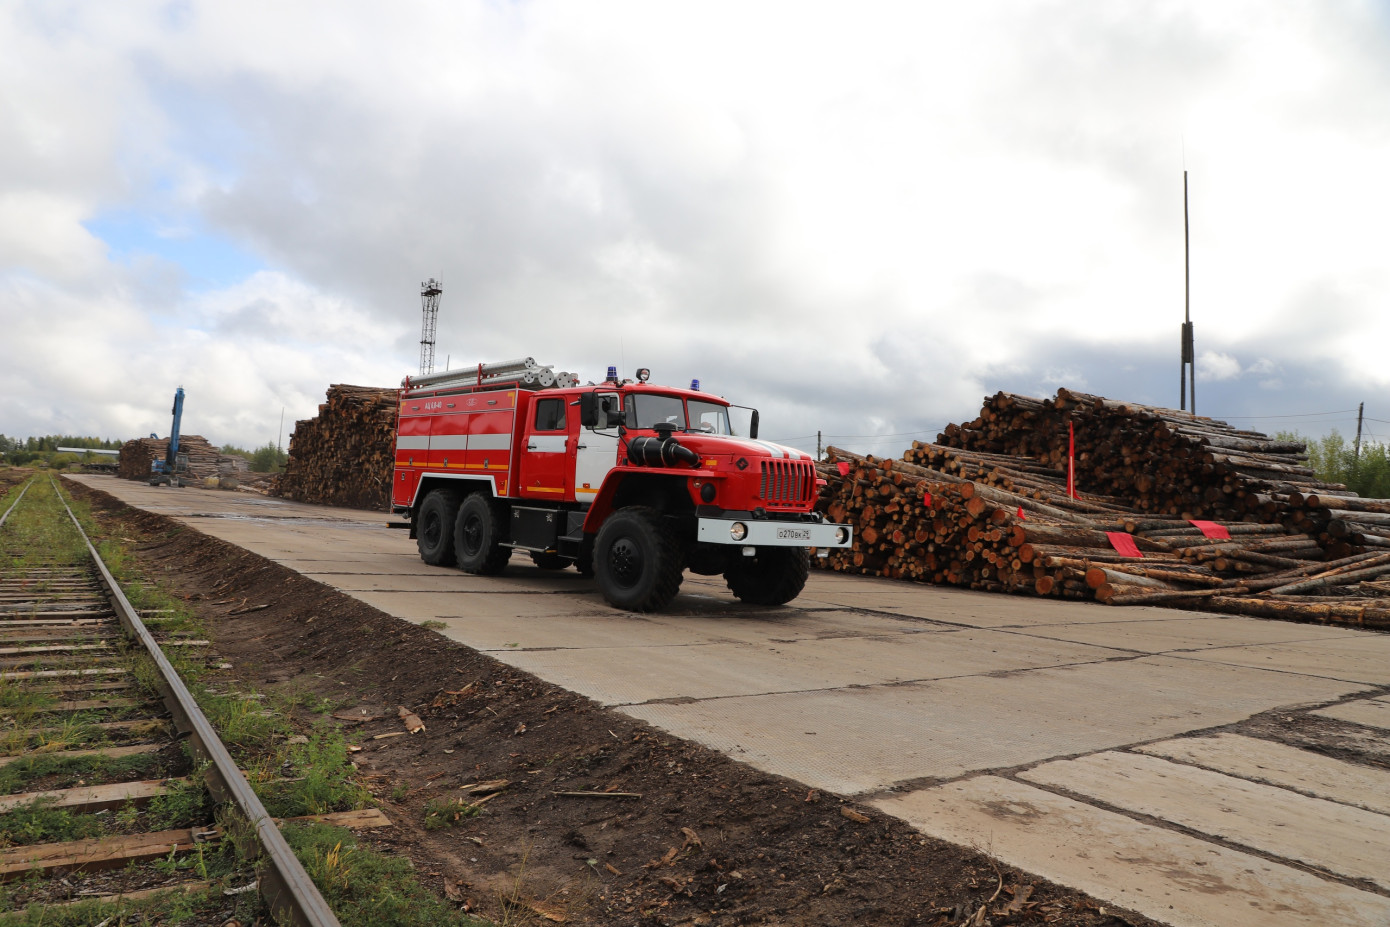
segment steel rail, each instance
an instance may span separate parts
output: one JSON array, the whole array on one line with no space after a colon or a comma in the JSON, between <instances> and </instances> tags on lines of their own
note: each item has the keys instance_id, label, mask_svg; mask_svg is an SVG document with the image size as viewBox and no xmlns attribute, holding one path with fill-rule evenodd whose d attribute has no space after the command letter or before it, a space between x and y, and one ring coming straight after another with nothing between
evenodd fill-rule
<instances>
[{"instance_id":1,"label":"steel rail","mask_svg":"<svg viewBox=\"0 0 1390 927\"><path fill-rule=\"evenodd\" d=\"M179 676L122 591L60 492L56 493L86 545L121 622L149 654L160 672L165 703L181 732L187 733L200 756L212 764L206 775L207 785L216 799L233 803L254 829L266 863L258 868L259 890L277 923L289 927L340 927L339 922L231 756Z\"/></svg>"},{"instance_id":2,"label":"steel rail","mask_svg":"<svg viewBox=\"0 0 1390 927\"><path fill-rule=\"evenodd\" d=\"M2 527L29 488L34 483L32 478L26 481L18 495L10 506L6 510L3 516L0 516L0 527Z\"/></svg>"}]
</instances>

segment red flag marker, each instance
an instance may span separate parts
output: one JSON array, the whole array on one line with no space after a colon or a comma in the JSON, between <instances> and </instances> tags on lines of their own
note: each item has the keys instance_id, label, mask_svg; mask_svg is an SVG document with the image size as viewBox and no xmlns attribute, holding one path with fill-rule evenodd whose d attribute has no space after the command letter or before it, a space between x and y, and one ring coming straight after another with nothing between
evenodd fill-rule
<instances>
[{"instance_id":1,"label":"red flag marker","mask_svg":"<svg viewBox=\"0 0 1390 927\"><path fill-rule=\"evenodd\" d=\"M837 464L837 468L841 476L847 476L850 470L850 464L845 461L839 461Z\"/></svg>"},{"instance_id":2,"label":"red flag marker","mask_svg":"<svg viewBox=\"0 0 1390 927\"><path fill-rule=\"evenodd\" d=\"M1075 478L1075 444L1074 421L1069 421L1069 449L1067 479L1067 492L1070 498L1076 499Z\"/></svg>"},{"instance_id":3,"label":"red flag marker","mask_svg":"<svg viewBox=\"0 0 1390 927\"><path fill-rule=\"evenodd\" d=\"M1205 537L1213 539L1230 539L1230 533L1226 527L1214 522L1198 520L1189 520L1189 523L1198 528Z\"/></svg>"},{"instance_id":4,"label":"red flag marker","mask_svg":"<svg viewBox=\"0 0 1390 927\"><path fill-rule=\"evenodd\" d=\"M1143 555L1138 549L1133 536L1125 532L1106 532L1107 536L1115 550L1123 556L1142 559Z\"/></svg>"},{"instance_id":5,"label":"red flag marker","mask_svg":"<svg viewBox=\"0 0 1390 927\"><path fill-rule=\"evenodd\" d=\"M1017 511L1017 517L1021 520L1026 520L1026 516L1022 507L1020 506Z\"/></svg>"}]
</instances>

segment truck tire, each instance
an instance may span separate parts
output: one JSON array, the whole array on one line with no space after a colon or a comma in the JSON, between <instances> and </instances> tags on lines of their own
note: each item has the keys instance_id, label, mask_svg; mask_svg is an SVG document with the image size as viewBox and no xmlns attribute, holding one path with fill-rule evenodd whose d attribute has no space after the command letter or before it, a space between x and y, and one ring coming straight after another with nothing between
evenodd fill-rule
<instances>
[{"instance_id":1,"label":"truck tire","mask_svg":"<svg viewBox=\"0 0 1390 927\"><path fill-rule=\"evenodd\" d=\"M507 514L505 505L481 492L473 492L465 498L458 512L453 534L454 545L458 565L464 572L483 575L496 575L501 573L509 560L511 549L501 545Z\"/></svg>"},{"instance_id":2,"label":"truck tire","mask_svg":"<svg viewBox=\"0 0 1390 927\"><path fill-rule=\"evenodd\" d=\"M454 554L454 524L461 498L455 489L436 489L428 493L421 505L416 520L416 540L421 559L429 565L441 565L449 563Z\"/></svg>"},{"instance_id":3,"label":"truck tire","mask_svg":"<svg viewBox=\"0 0 1390 927\"><path fill-rule=\"evenodd\" d=\"M651 612L665 607L676 595L683 577L681 546L656 509L644 506L630 506L618 510L608 518L598 533L593 552L593 567L598 586L607 602L617 608L639 612Z\"/></svg>"},{"instance_id":4,"label":"truck tire","mask_svg":"<svg viewBox=\"0 0 1390 927\"><path fill-rule=\"evenodd\" d=\"M809 574L809 557L806 548L786 547L760 547L754 557L740 557L739 562L724 573L727 585L735 597L748 604L767 606L778 606L795 599L804 588Z\"/></svg>"}]
</instances>

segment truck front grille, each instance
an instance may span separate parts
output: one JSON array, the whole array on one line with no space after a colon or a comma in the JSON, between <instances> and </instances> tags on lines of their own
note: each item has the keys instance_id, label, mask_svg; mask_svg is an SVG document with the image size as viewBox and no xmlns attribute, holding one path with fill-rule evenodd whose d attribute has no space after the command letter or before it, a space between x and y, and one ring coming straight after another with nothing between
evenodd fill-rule
<instances>
[{"instance_id":1,"label":"truck front grille","mask_svg":"<svg viewBox=\"0 0 1390 927\"><path fill-rule=\"evenodd\" d=\"M809 461L779 460L762 460L760 496L766 504L785 506L805 504L813 501L815 493L815 473L813 464Z\"/></svg>"}]
</instances>

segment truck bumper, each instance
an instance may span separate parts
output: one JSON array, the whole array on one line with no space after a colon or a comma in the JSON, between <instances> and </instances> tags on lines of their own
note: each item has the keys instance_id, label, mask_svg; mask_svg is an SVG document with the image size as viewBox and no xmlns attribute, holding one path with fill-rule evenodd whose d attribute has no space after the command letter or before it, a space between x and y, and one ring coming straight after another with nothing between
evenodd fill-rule
<instances>
[{"instance_id":1,"label":"truck bumper","mask_svg":"<svg viewBox=\"0 0 1390 927\"><path fill-rule=\"evenodd\" d=\"M815 523L729 518L699 517L698 522L697 541L722 545L844 548L852 545L853 533L849 526L829 523ZM741 537L736 537L735 525L742 525L747 533Z\"/></svg>"}]
</instances>

